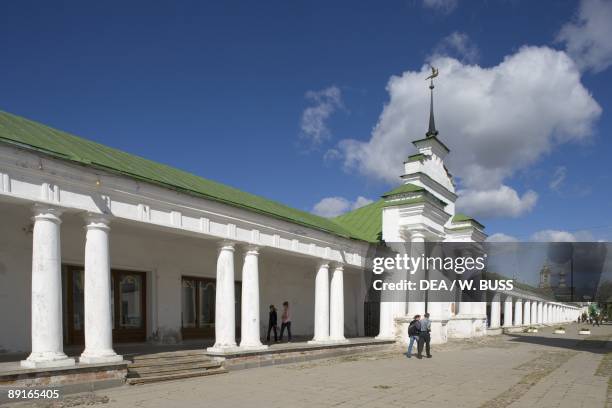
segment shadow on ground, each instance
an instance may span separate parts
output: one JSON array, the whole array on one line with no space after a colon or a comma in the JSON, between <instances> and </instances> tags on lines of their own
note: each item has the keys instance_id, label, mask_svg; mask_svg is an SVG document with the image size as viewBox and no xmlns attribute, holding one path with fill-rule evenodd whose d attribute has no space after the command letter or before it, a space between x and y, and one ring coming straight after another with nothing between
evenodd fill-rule
<instances>
[{"instance_id":1,"label":"shadow on ground","mask_svg":"<svg viewBox=\"0 0 612 408\"><path fill-rule=\"evenodd\" d=\"M507 336L511 337L511 342L541 345L544 346L562 348L578 351L585 351L600 354L606 354L612 351L608 346L611 336L593 336L582 339L544 336L539 336L531 334L510 334Z\"/></svg>"}]
</instances>

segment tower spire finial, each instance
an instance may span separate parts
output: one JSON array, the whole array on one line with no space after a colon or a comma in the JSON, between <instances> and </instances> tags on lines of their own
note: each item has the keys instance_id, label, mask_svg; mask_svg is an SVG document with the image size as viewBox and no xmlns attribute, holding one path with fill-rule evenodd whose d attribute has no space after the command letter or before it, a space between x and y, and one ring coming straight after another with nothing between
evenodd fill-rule
<instances>
[{"instance_id":1,"label":"tower spire finial","mask_svg":"<svg viewBox=\"0 0 612 408\"><path fill-rule=\"evenodd\" d=\"M437 77L439 72L438 69L430 65L431 70L432 72L430 76L425 79L430 81L430 87L429 85L430 93L430 110L429 125L428 130L426 134L427 137L433 137L438 135L438 132L435 127L435 122L433 110L433 88L434 90L433 78Z\"/></svg>"}]
</instances>

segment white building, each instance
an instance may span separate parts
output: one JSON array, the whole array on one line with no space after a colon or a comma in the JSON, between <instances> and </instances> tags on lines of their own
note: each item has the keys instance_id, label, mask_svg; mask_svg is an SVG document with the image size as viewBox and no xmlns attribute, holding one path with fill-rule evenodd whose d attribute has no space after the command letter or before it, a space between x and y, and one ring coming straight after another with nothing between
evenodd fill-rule
<instances>
[{"instance_id":1,"label":"white building","mask_svg":"<svg viewBox=\"0 0 612 408\"><path fill-rule=\"evenodd\" d=\"M427 137L413 142L419 152L405 162L404 184L374 203L334 219L326 219L38 124L0 111L0 328L0 352L28 351L32 354L21 364L26 367L64 366L75 363L63 353L64 344L84 344L81 362L110 362L122 359L113 350L113 343L136 341L175 343L187 339L215 339L211 352L266 348L261 342L267 328L268 305L290 301L294 336L303 336L321 343L345 342L345 337L369 334L372 321L380 321L379 337L403 339L406 317L427 309L433 316L433 341L442 342L451 337L466 337L486 334L486 303L431 303L415 302L381 303L379 320L364 315L369 272L364 271L368 250L383 242L413 242L413 248L426 241L483 241L483 225L454 211L454 183L443 162L450 150L437 138L432 111ZM575 308L517 291L501 294L490 306L491 327L557 322L575 319Z\"/></svg>"}]
</instances>

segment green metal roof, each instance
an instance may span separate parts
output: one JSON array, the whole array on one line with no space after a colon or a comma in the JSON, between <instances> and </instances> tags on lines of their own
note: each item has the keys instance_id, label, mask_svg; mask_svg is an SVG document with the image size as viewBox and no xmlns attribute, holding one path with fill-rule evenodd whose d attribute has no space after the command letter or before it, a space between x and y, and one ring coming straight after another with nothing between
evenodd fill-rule
<instances>
[{"instance_id":1,"label":"green metal roof","mask_svg":"<svg viewBox=\"0 0 612 408\"><path fill-rule=\"evenodd\" d=\"M394 195L400 194L426 191L424 188L410 183L405 184L401 185L400 186L388 192L383 194L382 197L388 197Z\"/></svg>"},{"instance_id":2,"label":"green metal roof","mask_svg":"<svg viewBox=\"0 0 612 408\"><path fill-rule=\"evenodd\" d=\"M421 153L417 153L417 154L410 155L404 163L413 162L419 161L425 159L426 156L425 155Z\"/></svg>"},{"instance_id":3,"label":"green metal roof","mask_svg":"<svg viewBox=\"0 0 612 408\"><path fill-rule=\"evenodd\" d=\"M463 214L458 213L453 217L452 221L455 222L462 222L471 221L472 219L472 218L468 216Z\"/></svg>"},{"instance_id":4,"label":"green metal roof","mask_svg":"<svg viewBox=\"0 0 612 408\"><path fill-rule=\"evenodd\" d=\"M345 214L339 216L333 219L337 223L342 225L349 230L360 239L369 242L376 243L382 241L382 210L385 204L385 199L380 200L354 210Z\"/></svg>"},{"instance_id":5,"label":"green metal roof","mask_svg":"<svg viewBox=\"0 0 612 408\"><path fill-rule=\"evenodd\" d=\"M389 203L382 199L368 205L344 214L333 219L336 222L342 225L361 239L373 243L378 243L382 241L382 209L390 205L405 205L424 201L424 198L418 197L419 198L401 200L396 203L392 202ZM476 223L484 229L484 227L472 218L462 214L458 214L453 217L453 222L471 221Z\"/></svg>"},{"instance_id":6,"label":"green metal roof","mask_svg":"<svg viewBox=\"0 0 612 408\"><path fill-rule=\"evenodd\" d=\"M292 208L277 202L270 200L191 174L187 172L134 155L57 130L36 122L15 115L0 111L0 141L23 148L37 151L61 159L75 163L117 173L175 190L264 214L305 226L321 230L348 238L370 241L360 228L346 228L343 223ZM362 221L368 223L377 223L381 229L381 216L379 211L375 221L369 219Z\"/></svg>"},{"instance_id":7,"label":"green metal roof","mask_svg":"<svg viewBox=\"0 0 612 408\"><path fill-rule=\"evenodd\" d=\"M461 213L456 213L452 220L453 223L467 222L471 222L475 223L479 226L484 229L486 227L479 222L473 218Z\"/></svg>"},{"instance_id":8,"label":"green metal roof","mask_svg":"<svg viewBox=\"0 0 612 408\"><path fill-rule=\"evenodd\" d=\"M394 200L389 202L385 202L384 207L388 207L406 205L422 203L424 203L428 200L423 196L419 196L421 197L409 198Z\"/></svg>"}]
</instances>

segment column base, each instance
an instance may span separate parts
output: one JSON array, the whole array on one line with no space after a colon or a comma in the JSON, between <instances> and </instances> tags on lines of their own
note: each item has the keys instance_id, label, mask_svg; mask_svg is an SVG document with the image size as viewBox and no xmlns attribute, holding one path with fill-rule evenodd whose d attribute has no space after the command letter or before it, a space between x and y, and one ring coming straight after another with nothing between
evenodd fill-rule
<instances>
[{"instance_id":1,"label":"column base","mask_svg":"<svg viewBox=\"0 0 612 408\"><path fill-rule=\"evenodd\" d=\"M91 364L110 363L119 362L123 361L123 356L117 354L112 350L107 352L93 353L88 353L84 352L79 358L79 363L84 364Z\"/></svg>"},{"instance_id":2,"label":"column base","mask_svg":"<svg viewBox=\"0 0 612 408\"><path fill-rule=\"evenodd\" d=\"M244 349L242 349L235 344L231 345L219 345L215 344L215 345L206 349L207 353L218 354L234 353L237 352L244 351Z\"/></svg>"},{"instance_id":3,"label":"column base","mask_svg":"<svg viewBox=\"0 0 612 408\"><path fill-rule=\"evenodd\" d=\"M330 344L345 344L349 343L349 340L343 337L341 338L329 338Z\"/></svg>"},{"instance_id":4,"label":"column base","mask_svg":"<svg viewBox=\"0 0 612 408\"><path fill-rule=\"evenodd\" d=\"M260 343L261 344L248 345L244 345L240 344L239 349L245 351L259 351L268 349L269 346L268 345L264 345Z\"/></svg>"},{"instance_id":5,"label":"column base","mask_svg":"<svg viewBox=\"0 0 612 408\"><path fill-rule=\"evenodd\" d=\"M384 341L392 340L396 340L395 336L391 335L378 335L374 337L376 338L374 339L379 340L386 340Z\"/></svg>"},{"instance_id":6,"label":"column base","mask_svg":"<svg viewBox=\"0 0 612 408\"><path fill-rule=\"evenodd\" d=\"M313 339L307 342L307 344L314 345L323 345L332 344L335 342L329 338L324 338L322 339Z\"/></svg>"},{"instance_id":7,"label":"column base","mask_svg":"<svg viewBox=\"0 0 612 408\"><path fill-rule=\"evenodd\" d=\"M64 353L58 352L44 352L42 353L31 353L27 359L20 362L21 367L26 368L45 368L60 367L75 366L75 358L67 357Z\"/></svg>"}]
</instances>

